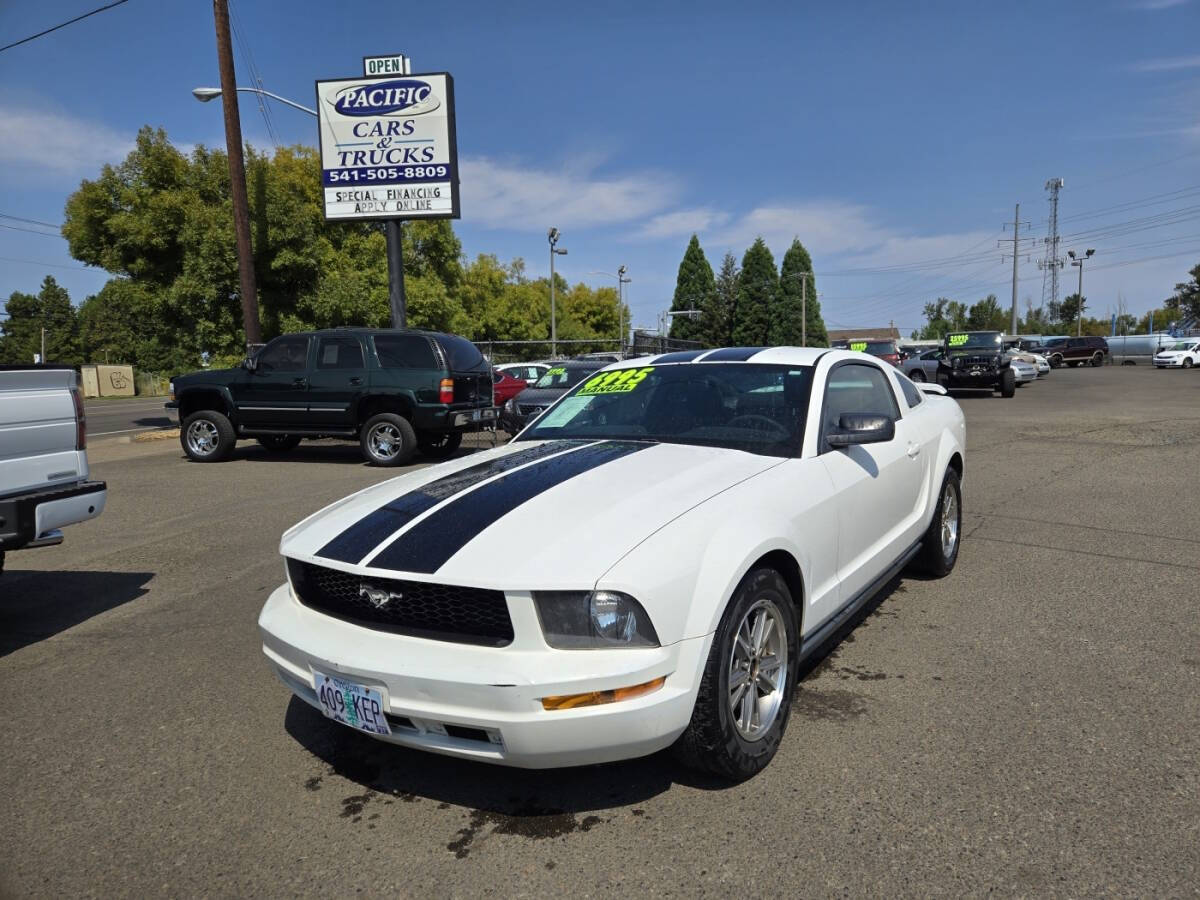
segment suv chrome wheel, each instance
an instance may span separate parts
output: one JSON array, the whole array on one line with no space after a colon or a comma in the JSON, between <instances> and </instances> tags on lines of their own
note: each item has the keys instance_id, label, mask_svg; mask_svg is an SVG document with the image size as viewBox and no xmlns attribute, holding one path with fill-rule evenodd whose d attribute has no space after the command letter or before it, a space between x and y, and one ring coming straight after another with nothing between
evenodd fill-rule
<instances>
[{"instance_id":1,"label":"suv chrome wheel","mask_svg":"<svg viewBox=\"0 0 1200 900\"><path fill-rule=\"evenodd\" d=\"M947 560L953 556L957 544L959 533L958 501L957 496L951 485L947 484L944 488L942 508L941 535L941 543L943 555Z\"/></svg>"},{"instance_id":2,"label":"suv chrome wheel","mask_svg":"<svg viewBox=\"0 0 1200 900\"><path fill-rule=\"evenodd\" d=\"M189 424L186 434L187 443L192 452L199 456L208 456L216 450L219 442L219 434L215 424L211 421L206 419L197 419Z\"/></svg>"},{"instance_id":3,"label":"suv chrome wheel","mask_svg":"<svg viewBox=\"0 0 1200 900\"><path fill-rule=\"evenodd\" d=\"M389 422L380 422L371 429L367 439L370 450L379 460L391 460L400 452L403 442L397 427Z\"/></svg>"},{"instance_id":4,"label":"suv chrome wheel","mask_svg":"<svg viewBox=\"0 0 1200 900\"><path fill-rule=\"evenodd\" d=\"M728 702L733 721L740 735L748 741L757 741L770 729L777 716L785 695L787 676L788 648L782 614L773 601L764 598L757 601L746 613L737 629L730 658L728 683L729 691Z\"/></svg>"}]
</instances>

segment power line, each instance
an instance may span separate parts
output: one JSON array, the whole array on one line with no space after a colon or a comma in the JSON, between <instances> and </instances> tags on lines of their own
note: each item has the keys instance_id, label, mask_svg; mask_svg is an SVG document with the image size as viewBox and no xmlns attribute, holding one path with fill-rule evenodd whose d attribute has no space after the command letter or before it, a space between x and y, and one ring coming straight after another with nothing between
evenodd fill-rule
<instances>
[{"instance_id":1,"label":"power line","mask_svg":"<svg viewBox=\"0 0 1200 900\"><path fill-rule=\"evenodd\" d=\"M62 227L61 224L57 224L31 219L0 213L0 218L36 225L41 225L50 228L58 229Z\"/></svg>"},{"instance_id":2,"label":"power line","mask_svg":"<svg viewBox=\"0 0 1200 900\"><path fill-rule=\"evenodd\" d=\"M99 13L123 4L129 0L113 0L115 1L32 35L1 47L0 53L29 42Z\"/></svg>"},{"instance_id":3,"label":"power line","mask_svg":"<svg viewBox=\"0 0 1200 900\"><path fill-rule=\"evenodd\" d=\"M54 233L15 225L0 223L0 228L36 234L44 236L62 238L61 234Z\"/></svg>"},{"instance_id":4,"label":"power line","mask_svg":"<svg viewBox=\"0 0 1200 900\"><path fill-rule=\"evenodd\" d=\"M21 258L15 258L0 256L0 261L42 266L54 268L88 271L103 271L84 266L75 266L48 262Z\"/></svg>"}]
</instances>

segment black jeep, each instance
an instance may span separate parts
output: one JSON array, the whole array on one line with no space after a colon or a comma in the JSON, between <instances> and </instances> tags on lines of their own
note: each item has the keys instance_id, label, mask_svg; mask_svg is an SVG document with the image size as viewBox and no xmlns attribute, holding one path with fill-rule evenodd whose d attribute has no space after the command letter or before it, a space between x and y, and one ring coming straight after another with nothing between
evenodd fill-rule
<instances>
[{"instance_id":1,"label":"black jeep","mask_svg":"<svg viewBox=\"0 0 1200 900\"><path fill-rule=\"evenodd\" d=\"M997 390L1005 399L1015 396L1016 380L1003 347L1001 333L997 331L979 331L946 334L943 344L943 354L937 365L937 382L948 389L976 389Z\"/></svg>"},{"instance_id":2,"label":"black jeep","mask_svg":"<svg viewBox=\"0 0 1200 900\"><path fill-rule=\"evenodd\" d=\"M279 336L234 369L202 371L172 379L169 409L178 409L182 449L193 460L205 462L227 459L239 438L254 438L270 452L287 452L305 437L332 437L359 440L366 461L385 467L403 464L419 449L427 456L443 458L458 448L464 432L494 419L491 367L473 343L455 335L414 330L341 328Z\"/></svg>"}]
</instances>

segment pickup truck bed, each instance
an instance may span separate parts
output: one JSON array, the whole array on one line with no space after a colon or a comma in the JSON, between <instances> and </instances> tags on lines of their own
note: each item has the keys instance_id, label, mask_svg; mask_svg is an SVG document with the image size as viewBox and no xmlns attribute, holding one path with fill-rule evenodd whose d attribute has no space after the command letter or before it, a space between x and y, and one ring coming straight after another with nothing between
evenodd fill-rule
<instances>
[{"instance_id":1,"label":"pickup truck bed","mask_svg":"<svg viewBox=\"0 0 1200 900\"><path fill-rule=\"evenodd\" d=\"M39 366L0 366L0 556L4 551L60 543L62 527L100 515L106 502L106 484L89 480L83 408L75 371L69 367Z\"/></svg>"}]
</instances>

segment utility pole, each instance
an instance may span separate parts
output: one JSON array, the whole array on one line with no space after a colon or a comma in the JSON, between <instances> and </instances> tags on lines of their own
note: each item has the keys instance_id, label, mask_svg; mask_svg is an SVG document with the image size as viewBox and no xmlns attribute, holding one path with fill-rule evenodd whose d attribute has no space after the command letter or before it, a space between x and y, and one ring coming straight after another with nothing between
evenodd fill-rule
<instances>
[{"instance_id":1,"label":"utility pole","mask_svg":"<svg viewBox=\"0 0 1200 900\"><path fill-rule=\"evenodd\" d=\"M553 227L548 230L548 239L550 250L550 290L551 312L551 339L552 349L551 358L557 358L557 353L555 271L555 255L566 255L568 251L564 248L560 248L556 246L560 236L558 229Z\"/></svg>"},{"instance_id":2,"label":"utility pole","mask_svg":"<svg viewBox=\"0 0 1200 900\"><path fill-rule=\"evenodd\" d=\"M46 365L45 336L45 328L41 327L41 344L40 361L42 365Z\"/></svg>"},{"instance_id":3,"label":"utility pole","mask_svg":"<svg viewBox=\"0 0 1200 900\"><path fill-rule=\"evenodd\" d=\"M806 301L806 291L807 279L810 273L800 273L802 277L802 338L801 347L807 347L807 339L806 328L807 324Z\"/></svg>"},{"instance_id":4,"label":"utility pole","mask_svg":"<svg viewBox=\"0 0 1200 900\"><path fill-rule=\"evenodd\" d=\"M389 219L385 221L386 253L389 275L389 300L391 324L393 328L406 328L406 296L403 271L401 219Z\"/></svg>"},{"instance_id":5,"label":"utility pole","mask_svg":"<svg viewBox=\"0 0 1200 900\"><path fill-rule=\"evenodd\" d=\"M1094 248L1090 248L1081 256L1077 257L1074 250L1068 251L1068 255L1072 261L1071 265L1079 267L1079 275L1077 295L1077 337L1081 335L1081 325L1083 305L1082 283L1084 262L1092 256L1095 252Z\"/></svg>"},{"instance_id":6,"label":"utility pole","mask_svg":"<svg viewBox=\"0 0 1200 900\"><path fill-rule=\"evenodd\" d=\"M244 329L247 344L261 344L261 332L259 318L243 153L235 74L230 35L228 0L213 0L217 48L223 105L239 271L239 280Z\"/></svg>"},{"instance_id":7,"label":"utility pole","mask_svg":"<svg viewBox=\"0 0 1200 900\"><path fill-rule=\"evenodd\" d=\"M624 358L625 344L625 328L623 316L624 306L623 295L624 285L630 283L632 279L624 278L628 268L623 264L617 269L618 283L618 320L620 332L619 337L619 353Z\"/></svg>"},{"instance_id":8,"label":"utility pole","mask_svg":"<svg viewBox=\"0 0 1200 900\"><path fill-rule=\"evenodd\" d=\"M998 244L1011 242L1013 251L1013 274L1012 279L1011 334L1015 335L1018 330L1018 296L1017 292L1019 253L1019 229L1021 224L1019 216L1020 203L1017 203L1015 209L1013 227L1013 237L1009 239L999 239ZM1028 228L1030 223L1025 223Z\"/></svg>"}]
</instances>

